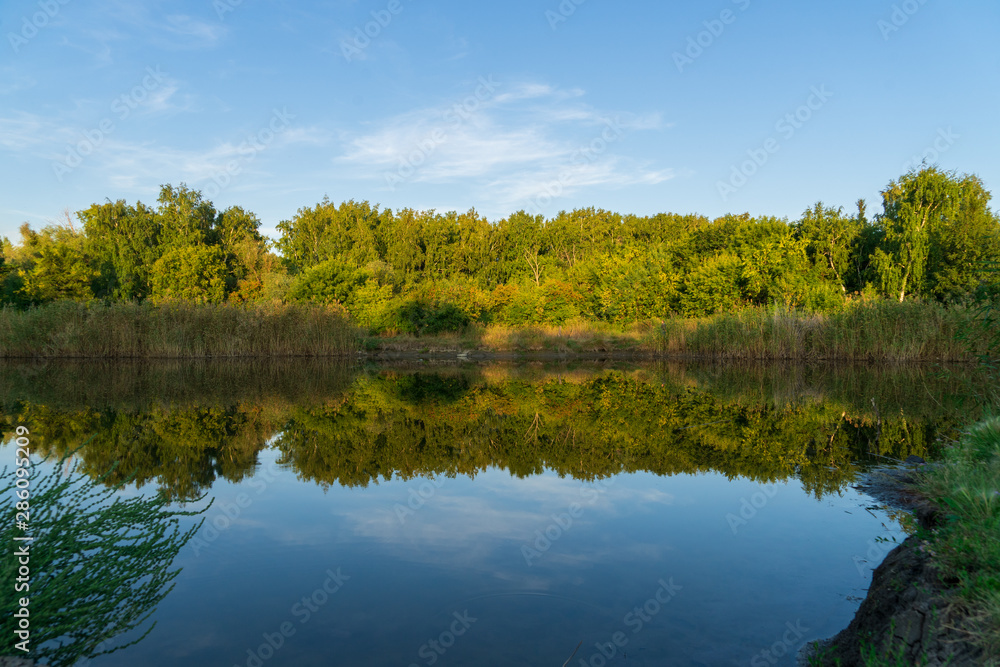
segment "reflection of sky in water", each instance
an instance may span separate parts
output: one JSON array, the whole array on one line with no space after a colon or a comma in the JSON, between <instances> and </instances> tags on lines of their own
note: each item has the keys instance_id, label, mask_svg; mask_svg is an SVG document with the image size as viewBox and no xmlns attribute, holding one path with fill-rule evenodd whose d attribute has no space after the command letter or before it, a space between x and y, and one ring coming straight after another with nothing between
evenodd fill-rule
<instances>
[{"instance_id":1,"label":"reflection of sky in water","mask_svg":"<svg viewBox=\"0 0 1000 667\"><path fill-rule=\"evenodd\" d=\"M806 639L832 635L847 625L871 577L857 568L875 536L900 533L880 511L870 515L856 491L817 500L806 495L795 480L770 487L766 502L734 535L728 515L740 513L741 501L762 492L759 484L712 474L659 477L643 472L590 483L546 474L519 480L498 469L467 477L389 481L363 488L321 487L297 480L293 472L275 466L276 452L265 450L257 476L236 485L219 480L211 489L216 501L199 536L182 551L175 564L185 569L155 615L158 625L141 644L92 662L97 667L148 665L222 666L259 664L249 655L270 636L282 648L263 651L261 665L403 665L509 665L562 665L582 640L570 665L604 664L595 647L618 638L624 645L608 665L744 665L788 633L789 623L807 629L794 650ZM338 570L349 578L330 596L322 588ZM436 653L429 640L455 644ZM310 612L301 600L325 601ZM282 623L295 632L280 638ZM467 628L455 618L466 613ZM662 586L674 584L673 598ZM227 528L226 510L235 517ZM538 539L547 531L550 544Z\"/></svg>"}]
</instances>

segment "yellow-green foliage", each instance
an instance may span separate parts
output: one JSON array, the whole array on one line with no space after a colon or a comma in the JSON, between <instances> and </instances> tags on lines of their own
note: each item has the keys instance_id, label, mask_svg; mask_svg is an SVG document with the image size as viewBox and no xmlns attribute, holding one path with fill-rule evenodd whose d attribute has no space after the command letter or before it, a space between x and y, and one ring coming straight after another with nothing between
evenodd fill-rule
<instances>
[{"instance_id":1,"label":"yellow-green foliage","mask_svg":"<svg viewBox=\"0 0 1000 667\"><path fill-rule=\"evenodd\" d=\"M348 354L358 349L358 333L341 307L305 304L195 304L184 301L165 301L158 303L104 305L98 302L84 303L62 301L23 310L5 308L0 311L0 357L102 357L106 358L187 357L236 357L298 355L316 356Z\"/></svg>"},{"instance_id":2,"label":"yellow-green foliage","mask_svg":"<svg viewBox=\"0 0 1000 667\"><path fill-rule=\"evenodd\" d=\"M332 364L303 374L297 364L283 364L277 373L262 367L251 373L241 364L182 365L167 361L166 369L153 364L109 365L98 374L90 363L44 370L31 381L20 379L9 363L0 377L4 432L21 423L40 435L34 443L40 454L63 455L84 443L82 469L100 475L115 461L121 462L108 482L122 481L134 473L137 484L153 481L173 498L191 499L207 491L218 477L236 482L252 472L262 450L272 444L300 477L322 484L366 485L381 479L439 474L470 475L495 466L521 476L548 469L583 480L637 470L666 475L715 471L765 482L795 478L816 495L839 491L854 476L854 462L865 456L874 440L886 457L933 456L936 438L955 433L954 407L901 404L879 393L880 385L917 384L917 376L868 375L871 384L853 382L840 388L835 377L815 382L805 397L794 373L777 376L768 392L755 391L770 384L753 373L704 381L682 371L556 370L502 366L421 374L395 369L349 376ZM134 387L115 398L104 393L103 386ZM873 414L869 397L877 395L883 416ZM190 393L189 385L207 384L213 388ZM270 378L266 385L252 388L258 375ZM296 392L296 385L311 385L310 392ZM866 399L853 402L860 385ZM229 397L216 385L231 385ZM729 386L732 395L720 395L721 386ZM794 400L774 399L795 393ZM275 393L272 383L286 388Z\"/></svg>"},{"instance_id":3,"label":"yellow-green foliage","mask_svg":"<svg viewBox=\"0 0 1000 667\"><path fill-rule=\"evenodd\" d=\"M933 302L854 301L840 312L828 314L801 314L781 307L744 309L737 312L696 319L671 318L661 325L656 349L663 354L740 359L828 359L906 361L958 361L971 360L981 353L974 340L972 347L957 339L957 333L971 326L973 314L962 306L946 307Z\"/></svg>"}]
</instances>

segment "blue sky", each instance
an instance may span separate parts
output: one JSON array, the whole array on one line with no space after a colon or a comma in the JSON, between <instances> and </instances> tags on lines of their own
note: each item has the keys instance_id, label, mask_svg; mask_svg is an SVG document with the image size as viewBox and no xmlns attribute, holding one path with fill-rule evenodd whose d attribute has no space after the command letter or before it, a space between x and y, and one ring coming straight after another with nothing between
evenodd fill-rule
<instances>
[{"instance_id":1,"label":"blue sky","mask_svg":"<svg viewBox=\"0 0 1000 667\"><path fill-rule=\"evenodd\" d=\"M264 232L327 195L334 201L357 199L395 208L477 210L494 221L520 209L550 215L583 205L626 213L693 212L715 217L732 211L796 218L817 199L852 211L857 198L867 198L871 213L879 210L878 192L916 157L980 176L991 191L1000 186L1000 85L1000 4L996 0L812 1L612 2L605 0L511 0L502 3L434 2L427 0L189 0L128 2L124 0L5 0L0 7L0 233L14 240L23 221L37 228L106 198L154 203L160 184L186 182L221 208L239 204L260 215Z\"/></svg>"}]
</instances>

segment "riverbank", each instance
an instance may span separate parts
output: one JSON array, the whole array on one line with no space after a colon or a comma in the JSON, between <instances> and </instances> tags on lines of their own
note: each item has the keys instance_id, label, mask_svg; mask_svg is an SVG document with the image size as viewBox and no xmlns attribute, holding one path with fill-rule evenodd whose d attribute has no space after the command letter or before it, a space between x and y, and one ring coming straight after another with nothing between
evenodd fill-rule
<instances>
[{"instance_id":1,"label":"riverbank","mask_svg":"<svg viewBox=\"0 0 1000 667\"><path fill-rule=\"evenodd\" d=\"M891 552L875 571L869 592L849 627L832 639L814 644L807 651L806 664L819 666L942 665L1000 665L1000 419L992 418L974 425L946 454L942 463L918 472L897 475L900 494L896 499L914 509L921 528Z\"/></svg>"},{"instance_id":2,"label":"riverbank","mask_svg":"<svg viewBox=\"0 0 1000 667\"><path fill-rule=\"evenodd\" d=\"M422 337L407 335L366 337L364 349L388 359L414 354L477 355L481 358L503 358L507 356L601 355L606 358L699 358L729 360L794 360L971 362L984 352L979 342L965 343L959 334L972 328L974 314L965 307L946 307L936 303L874 301L861 302L835 314L806 314L782 308L749 308L733 313L723 313L703 318L671 318L617 327L603 323L582 322L514 327L502 325L472 325L464 333Z\"/></svg>"},{"instance_id":3,"label":"riverbank","mask_svg":"<svg viewBox=\"0 0 1000 667\"><path fill-rule=\"evenodd\" d=\"M782 308L752 308L700 318L649 320L622 326L590 321L514 326L473 322L459 332L420 336L397 332L365 333L339 305L293 304L199 304L181 301L134 304L56 302L23 310L8 308L0 309L0 358L226 358L279 356L406 358L429 354L436 358L474 357L482 359L553 358L693 358L731 360L756 360L930 362L971 362L986 351L982 337L965 342L960 334L972 330L975 314L963 306L947 307L934 302L897 302L876 300L856 302L836 314L809 314Z\"/></svg>"}]
</instances>

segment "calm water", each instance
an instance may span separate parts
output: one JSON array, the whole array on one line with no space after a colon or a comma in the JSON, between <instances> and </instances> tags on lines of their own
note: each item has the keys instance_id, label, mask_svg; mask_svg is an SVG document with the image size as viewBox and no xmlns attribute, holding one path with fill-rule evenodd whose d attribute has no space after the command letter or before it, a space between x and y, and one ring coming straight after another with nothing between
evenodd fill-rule
<instances>
[{"instance_id":1,"label":"calm water","mask_svg":"<svg viewBox=\"0 0 1000 667\"><path fill-rule=\"evenodd\" d=\"M97 666L536 665L569 665L786 665L806 640L832 635L848 624L869 583L871 570L904 533L896 520L849 486L857 471L882 457L935 456L941 442L970 417L960 399L976 379L926 368L896 369L692 366L436 366L348 368L330 364L297 362L284 364L3 367L5 434L24 423L41 449L57 455L87 441L78 454L83 469L96 474L118 459L122 473L137 475L124 494L165 492L188 510L215 498L200 532L176 557L176 587L154 612L155 629L140 643L89 663Z\"/></svg>"}]
</instances>

